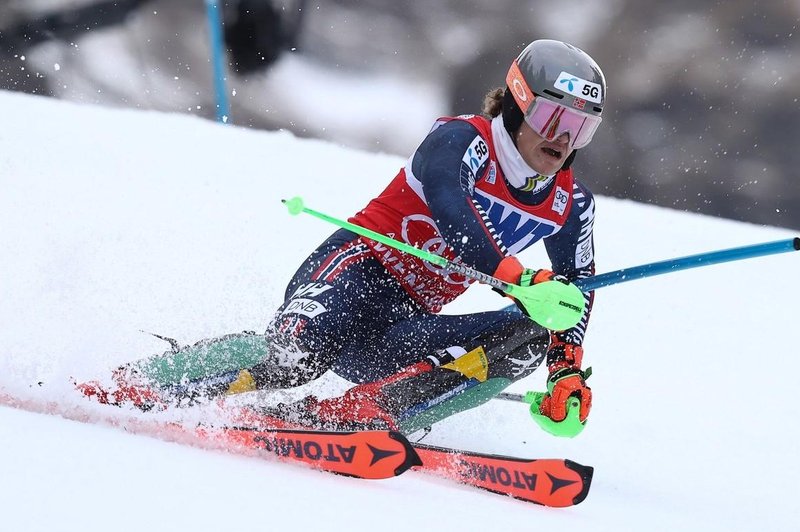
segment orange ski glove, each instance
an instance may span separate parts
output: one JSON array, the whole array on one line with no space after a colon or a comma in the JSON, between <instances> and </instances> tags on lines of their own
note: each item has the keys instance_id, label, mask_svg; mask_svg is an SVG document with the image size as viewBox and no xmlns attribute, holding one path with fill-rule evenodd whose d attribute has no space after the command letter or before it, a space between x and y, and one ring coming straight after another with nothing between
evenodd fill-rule
<instances>
[{"instance_id":1,"label":"orange ski glove","mask_svg":"<svg viewBox=\"0 0 800 532\"><path fill-rule=\"evenodd\" d=\"M569 285L569 281L564 277L546 269L541 269L535 270L524 267L516 257L509 256L502 259L494 273L493 276L502 281L523 286L528 286L549 281L558 281ZM516 299L511 298L523 314L530 317L526 309ZM511 297L498 289L494 288L492 289L504 296Z\"/></svg>"},{"instance_id":2,"label":"orange ski glove","mask_svg":"<svg viewBox=\"0 0 800 532\"><path fill-rule=\"evenodd\" d=\"M580 409L579 418L581 422L585 422L591 409L592 399L592 391L586 384L586 380L591 374L591 367L584 371L580 369L583 355L583 350L581 346L560 340L557 336L551 334L551 343L547 353L547 362L549 371L548 384L548 391L541 403L540 413L557 422L565 420L567 413L567 406L569 398L574 396L580 399Z\"/></svg>"}]
</instances>

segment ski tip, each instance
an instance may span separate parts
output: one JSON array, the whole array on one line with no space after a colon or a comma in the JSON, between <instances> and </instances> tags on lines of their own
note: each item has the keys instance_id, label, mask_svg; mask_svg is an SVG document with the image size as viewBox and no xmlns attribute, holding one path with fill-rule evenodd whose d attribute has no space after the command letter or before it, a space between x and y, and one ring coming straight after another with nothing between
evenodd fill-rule
<instances>
[{"instance_id":1,"label":"ski tip","mask_svg":"<svg viewBox=\"0 0 800 532\"><path fill-rule=\"evenodd\" d=\"M280 200L287 208L291 215L297 215L302 213L305 208L304 203L302 197L296 196L288 200L284 199Z\"/></svg>"},{"instance_id":2,"label":"ski tip","mask_svg":"<svg viewBox=\"0 0 800 532\"><path fill-rule=\"evenodd\" d=\"M793 240L793 245L795 250L800 250L800 237L795 237Z\"/></svg>"},{"instance_id":3,"label":"ski tip","mask_svg":"<svg viewBox=\"0 0 800 532\"><path fill-rule=\"evenodd\" d=\"M576 505L585 500L588 495L593 477L594 468L590 466L586 466L570 460L566 458L564 462L567 468L577 473L582 478L582 488L578 494L573 499L573 504Z\"/></svg>"}]
</instances>

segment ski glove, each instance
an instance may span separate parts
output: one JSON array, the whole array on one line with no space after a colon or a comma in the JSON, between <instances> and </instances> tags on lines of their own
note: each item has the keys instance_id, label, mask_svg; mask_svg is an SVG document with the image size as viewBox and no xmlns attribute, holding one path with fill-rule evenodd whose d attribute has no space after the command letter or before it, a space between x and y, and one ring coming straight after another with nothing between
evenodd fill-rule
<instances>
[{"instance_id":1,"label":"ski glove","mask_svg":"<svg viewBox=\"0 0 800 532\"><path fill-rule=\"evenodd\" d=\"M563 276L546 269L541 269L535 270L524 267L516 257L509 256L502 259L494 273L493 276L507 283L516 284L520 286L528 286L549 281L558 281L569 285L569 281ZM523 314L530 317L524 306L514 298L511 298ZM505 296L506 294L497 288L493 288L493 290Z\"/></svg>"},{"instance_id":2,"label":"ski glove","mask_svg":"<svg viewBox=\"0 0 800 532\"><path fill-rule=\"evenodd\" d=\"M592 397L591 389L585 383L591 373L591 367L584 371L580 369L583 355L583 350L581 346L563 341L555 335L551 335L551 343L547 353L547 363L550 374L547 381L548 391L541 403L540 413L557 422L562 421L566 418L569 399L574 396L580 399L580 406L579 419L583 424L587 419L591 409Z\"/></svg>"}]
</instances>

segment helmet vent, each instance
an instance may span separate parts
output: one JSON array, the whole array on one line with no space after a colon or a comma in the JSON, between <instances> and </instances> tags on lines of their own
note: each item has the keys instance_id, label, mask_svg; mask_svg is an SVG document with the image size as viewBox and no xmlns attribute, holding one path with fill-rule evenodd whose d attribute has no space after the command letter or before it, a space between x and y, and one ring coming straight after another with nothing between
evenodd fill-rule
<instances>
[{"instance_id":1,"label":"helmet vent","mask_svg":"<svg viewBox=\"0 0 800 532\"><path fill-rule=\"evenodd\" d=\"M594 106L593 109L595 112L600 113L602 112L602 107Z\"/></svg>"},{"instance_id":2,"label":"helmet vent","mask_svg":"<svg viewBox=\"0 0 800 532\"><path fill-rule=\"evenodd\" d=\"M548 89L544 89L543 92L547 94L556 98L561 99L564 97L563 95L555 92Z\"/></svg>"}]
</instances>

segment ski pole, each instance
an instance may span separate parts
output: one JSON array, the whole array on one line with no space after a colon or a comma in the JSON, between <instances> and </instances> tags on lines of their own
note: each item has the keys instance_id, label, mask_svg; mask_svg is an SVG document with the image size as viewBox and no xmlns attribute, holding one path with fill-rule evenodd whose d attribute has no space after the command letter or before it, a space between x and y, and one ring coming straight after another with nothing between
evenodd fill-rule
<instances>
[{"instance_id":1,"label":"ski pole","mask_svg":"<svg viewBox=\"0 0 800 532\"><path fill-rule=\"evenodd\" d=\"M589 291L608 286L643 278L666 274L683 270L781 253L800 250L800 238L796 237L782 240L708 252L630 267L576 280L574 284L584 291ZM517 310L515 305L508 305L501 310L512 311Z\"/></svg>"},{"instance_id":2,"label":"ski pole","mask_svg":"<svg viewBox=\"0 0 800 532\"><path fill-rule=\"evenodd\" d=\"M580 421L580 399L577 397L568 397L567 412L565 419L561 421L555 421L540 413L541 404L547 393L543 392L529 391L524 394L520 394L505 392L501 392L494 396L494 398L504 400L524 403L530 405L529 413L538 426L545 431L555 436L571 438L576 436L581 433L586 424Z\"/></svg>"},{"instance_id":3,"label":"ski pole","mask_svg":"<svg viewBox=\"0 0 800 532\"><path fill-rule=\"evenodd\" d=\"M220 3L215 0L206 0L207 17L210 36L211 60L213 69L215 98L216 98L216 116L217 120L224 123L228 123L230 116L230 109L225 82L224 56L225 54L222 17Z\"/></svg>"},{"instance_id":4,"label":"ski pole","mask_svg":"<svg viewBox=\"0 0 800 532\"><path fill-rule=\"evenodd\" d=\"M492 276L446 258L423 250L363 227L305 207L302 198L296 197L289 200L282 200L291 215L305 213L360 235L469 278L496 288L513 297L523 305L532 319L541 325L553 330L566 330L577 324L583 316L585 301L583 294L574 284L566 284L556 281L552 281L523 287L515 284L505 282Z\"/></svg>"},{"instance_id":5,"label":"ski pole","mask_svg":"<svg viewBox=\"0 0 800 532\"><path fill-rule=\"evenodd\" d=\"M661 261L618 270L575 281L576 285L584 291L588 291L611 285L643 278L694 268L716 264L781 253L800 250L800 238L792 238L783 240L709 252Z\"/></svg>"}]
</instances>

